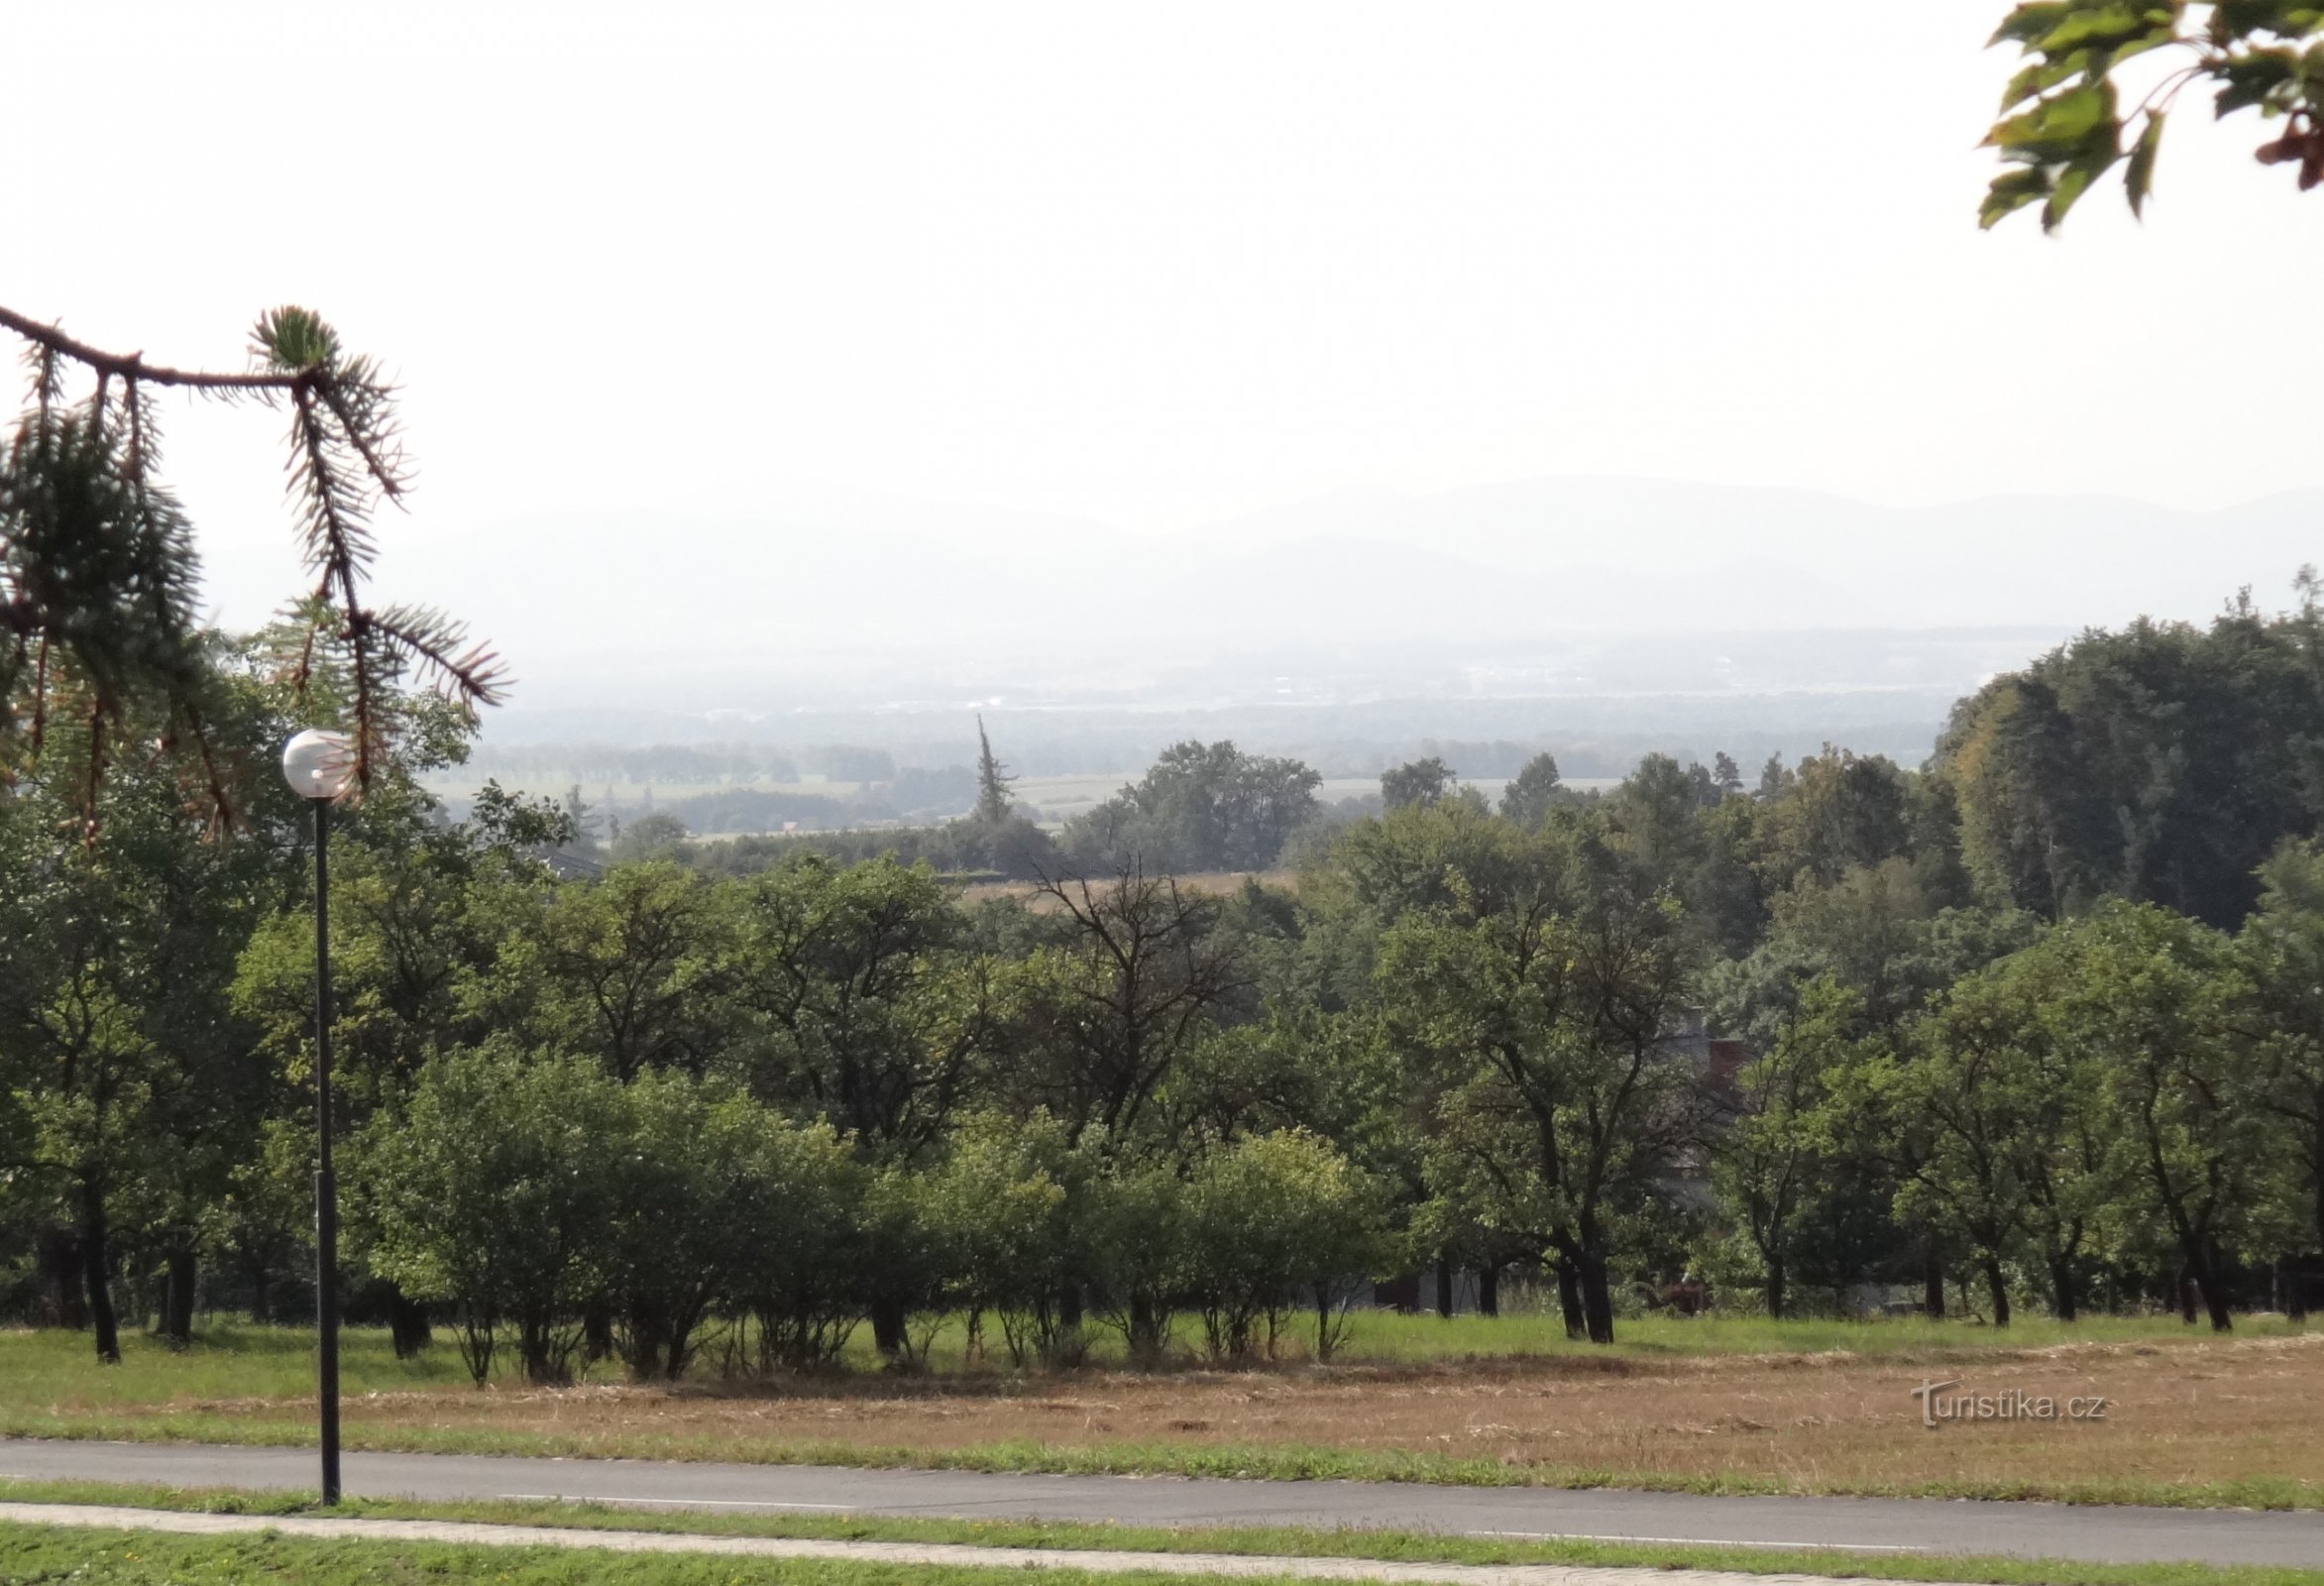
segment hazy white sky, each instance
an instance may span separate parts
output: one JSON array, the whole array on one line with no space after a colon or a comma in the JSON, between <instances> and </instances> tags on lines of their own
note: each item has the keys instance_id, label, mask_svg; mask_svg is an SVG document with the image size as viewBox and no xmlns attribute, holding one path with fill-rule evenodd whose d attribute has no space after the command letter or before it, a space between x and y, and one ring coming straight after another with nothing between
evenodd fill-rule
<instances>
[{"instance_id":1,"label":"hazy white sky","mask_svg":"<svg viewBox=\"0 0 2324 1586\"><path fill-rule=\"evenodd\" d=\"M743 514L791 479L1029 508L1159 530L1347 485L1419 488L1575 471L1805 486L1906 504L2009 492L2107 492L2205 507L2324 482L2308 389L2324 332L2307 304L2324 204L2251 160L2257 127L2181 114L2143 229L2104 191L2052 242L2029 221L1981 236L1972 214L1991 160L1975 148L2010 62L1981 49L2006 0L1449 4L769 4L155 5L0 0L0 122L10 154L0 301L159 359L233 364L257 308L309 302L401 373L423 487L408 532L434 537L530 510L661 506ZM280 536L274 419L214 411L176 422L175 471L214 538Z\"/></svg>"}]
</instances>

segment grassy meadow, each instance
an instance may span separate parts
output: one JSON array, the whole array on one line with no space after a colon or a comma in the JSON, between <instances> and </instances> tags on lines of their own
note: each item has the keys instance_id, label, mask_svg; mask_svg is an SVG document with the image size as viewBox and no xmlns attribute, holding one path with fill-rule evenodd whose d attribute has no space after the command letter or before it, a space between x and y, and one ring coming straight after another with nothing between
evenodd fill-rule
<instances>
[{"instance_id":1,"label":"grassy meadow","mask_svg":"<svg viewBox=\"0 0 2324 1586\"><path fill-rule=\"evenodd\" d=\"M881 1371L858 1337L842 1370L764 1381L706 1370L698 1382L626 1385L609 1364L569 1388L534 1387L506 1377L473 1388L448 1342L400 1363L380 1331L351 1329L343 1355L349 1446L408 1450L1100 1473L1367 1478L1483 1485L1612 1486L1726 1493L1846 1493L2324 1509L2324 1456L2312 1434L2312 1405L2324 1401L2324 1335L2254 1317L2224 1341L2165 1317L2028 1322L2004 1332L1961 1322L1648 1318L1625 1323L1623 1343L1602 1350L1569 1342L1552 1316L1435 1318L1365 1312L1344 1356L1327 1367L1290 1356L1263 1370L1126 1371L1102 1348L1079 1370L1020 1373L965 1358L957 1319L939 1331L922 1371ZM82 1334L0 1332L0 1433L264 1444L311 1441L311 1347L301 1330L213 1325L184 1353L133 1335L118 1368L97 1365ZM2111 1411L2103 1422L1921 1424L1915 1385L1956 1377L1976 1392L2105 1396Z\"/></svg>"},{"instance_id":2,"label":"grassy meadow","mask_svg":"<svg viewBox=\"0 0 2324 1586\"><path fill-rule=\"evenodd\" d=\"M1568 1338L1557 1314L1519 1310L1495 1318L1467 1313L1452 1318L1369 1308L1356 1310L1337 1361L1342 1368L1501 1363L1565 1359L1579 1362L1735 1356L1844 1356L1935 1363L2069 1345L2162 1345L2206 1338L2170 1315L2085 1317L2070 1324L2030 1316L2001 1331L1976 1323L1914 1317L1873 1320L1652 1316L1622 1319L1616 1344L1604 1348ZM63 1405L93 1409L292 1397L311 1390L314 1368L311 1329L215 1317L202 1324L191 1347L175 1352L150 1333L126 1328L120 1366L96 1362L87 1333L60 1329L0 1328L0 1416ZM342 1334L342 1380L349 1397L471 1386L447 1332L412 1361L396 1360L385 1328L347 1327ZM926 1375L985 1379L1071 1375L1010 1372L996 1322L986 1320L982 1354L971 1355L963 1316L944 1317L928 1343ZM841 1374L891 1381L865 1327L855 1330L842 1353ZM2276 1339L2311 1335L2273 1315L2241 1318L2238 1339ZM1278 1365L1252 1373L1258 1378L1310 1365L1305 1337L1295 1327L1278 1341ZM1125 1363L1121 1340L1110 1332L1092 1331L1087 1366L1102 1371ZM624 1381L617 1360L585 1365L577 1386L607 1386ZM1198 1369L1199 1322L1189 1315L1176 1329L1186 1368ZM519 1388L513 1351L502 1350L494 1386ZM703 1375L716 1376L720 1351L716 1337L701 1353Z\"/></svg>"}]
</instances>

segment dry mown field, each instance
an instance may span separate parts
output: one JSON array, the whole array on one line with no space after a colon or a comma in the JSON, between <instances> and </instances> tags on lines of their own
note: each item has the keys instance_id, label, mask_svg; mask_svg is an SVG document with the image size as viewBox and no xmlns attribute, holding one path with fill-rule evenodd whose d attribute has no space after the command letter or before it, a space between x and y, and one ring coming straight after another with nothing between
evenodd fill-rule
<instances>
[{"instance_id":1,"label":"dry mown field","mask_svg":"<svg viewBox=\"0 0 2324 1586\"><path fill-rule=\"evenodd\" d=\"M2324 1403L2324 1335L2182 1342L2078 1342L2024 1350L1989 1347L1868 1359L1847 1353L1646 1358L1615 1356L1146 1376L1102 1371L1049 1378L853 1378L771 1389L582 1387L562 1390L436 1388L371 1393L348 1404L350 1437L413 1446L498 1446L528 1434L564 1452L775 1458L913 1450L939 1459L1000 1444L1047 1451L1139 1449L1124 1468L1166 1468L1173 1450L1192 1468L1217 1468L1202 1451L1325 1448L1494 1463L1517 1480L1611 1479L1812 1491L1931 1491L2158 1497L2127 1489L2223 1487L2256 1482L2293 1490L2262 1501L2324 1503L2324 1445L2317 1437L2317 1406ZM1922 1425L1915 1386L1956 1378L1971 1393L2108 1399L2103 1420ZM301 1413L297 1399L266 1398L106 1407L122 1430L202 1435L242 1421L247 1436Z\"/></svg>"},{"instance_id":2,"label":"dry mown field","mask_svg":"<svg viewBox=\"0 0 2324 1586\"><path fill-rule=\"evenodd\" d=\"M1222 871L1190 872L1173 878L1178 885L1191 892L1223 897L1238 891L1252 878L1275 890L1296 890L1296 874L1287 870L1267 871ZM994 881L973 883L961 889L963 900L972 904L996 898L1012 897L1026 900L1040 913L1056 907L1053 899L1042 894L1038 883L1027 881Z\"/></svg>"}]
</instances>

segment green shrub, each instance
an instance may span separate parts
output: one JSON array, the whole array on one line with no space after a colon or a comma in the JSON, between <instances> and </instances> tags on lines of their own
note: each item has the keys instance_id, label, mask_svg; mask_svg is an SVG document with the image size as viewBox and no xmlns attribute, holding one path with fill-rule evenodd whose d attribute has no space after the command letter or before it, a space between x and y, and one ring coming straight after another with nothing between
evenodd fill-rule
<instances>
[{"instance_id":1,"label":"green shrub","mask_svg":"<svg viewBox=\"0 0 2324 1586\"><path fill-rule=\"evenodd\" d=\"M606 1172L608 1142L625 1134L622 1088L596 1063L488 1051L446 1054L426 1066L400 1113L379 1113L367 1129L359 1152L365 1208L374 1228L374 1268L415 1298L449 1303L459 1325L462 1356L476 1382L486 1381L503 1335L512 1332L524 1373L534 1383L569 1380L581 1306L605 1288L616 1180Z\"/></svg>"},{"instance_id":2,"label":"green shrub","mask_svg":"<svg viewBox=\"0 0 2324 1586\"><path fill-rule=\"evenodd\" d=\"M1262 1353L1273 1359L1281 1328L1295 1309L1313 1307L1317 1359L1328 1359L1345 1334L1345 1302L1351 1281L1370 1278L1389 1257L1383 1189L1323 1140L1296 1129L1248 1138L1206 1158L1185 1190L1184 1230L1190 1289L1203 1318L1207 1351L1216 1360L1243 1361Z\"/></svg>"}]
</instances>

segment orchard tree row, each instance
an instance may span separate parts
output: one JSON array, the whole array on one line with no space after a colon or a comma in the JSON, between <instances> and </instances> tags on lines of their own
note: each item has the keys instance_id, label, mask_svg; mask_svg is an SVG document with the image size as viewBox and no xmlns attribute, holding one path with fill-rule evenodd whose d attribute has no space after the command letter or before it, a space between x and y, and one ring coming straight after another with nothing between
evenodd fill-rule
<instances>
[{"instance_id":1,"label":"orchard tree row","mask_svg":"<svg viewBox=\"0 0 2324 1586\"><path fill-rule=\"evenodd\" d=\"M2324 1243L2324 663L2316 609L2090 635L1966 700L1924 770L1832 750L1757 775L1650 758L1608 795L1575 796L1543 756L1491 805L1433 760L1388 772L1381 814L1330 820L1302 767L1188 743L1121 798L1107 844L1041 848L1039 880L973 905L934 866L794 850L743 873L697 849L561 880L566 812L486 789L467 821L448 821L414 780L464 754L465 717L420 695L394 695L390 760L338 823L332 923L351 1288L407 1348L448 1327L480 1376L498 1358L546 1380L612 1353L638 1373L679 1374L714 1340L723 1365L773 1371L826 1363L858 1325L895 1361L919 1357L937 1317L965 1314L979 1344L1020 1363L1072 1361L1105 1329L1136 1359L1330 1351L1369 1281L1431 1266L1539 1279L1577 1336L1609 1341L1621 1316L1681 1293L1779 1313L1839 1308L1885 1287L2006 1323L2014 1310L2176 1305L2226 1328L2236 1308L2302 1303ZM99 782L23 770L0 796L0 1280L15 1315L86 1327L110 1356L125 1318L183 1340L205 1306L281 1316L303 1302L310 1218L312 908L303 814L268 773L293 718L344 709L344 679L311 670L295 710L296 631L201 647L211 757L234 791L231 830L177 756L116 751ZM1282 854L1290 880L1205 892L1172 874L1186 836ZM949 842L1028 831L988 750L981 808ZM1740 1063L1712 1062L1705 1033L1740 1042Z\"/></svg>"}]
</instances>

